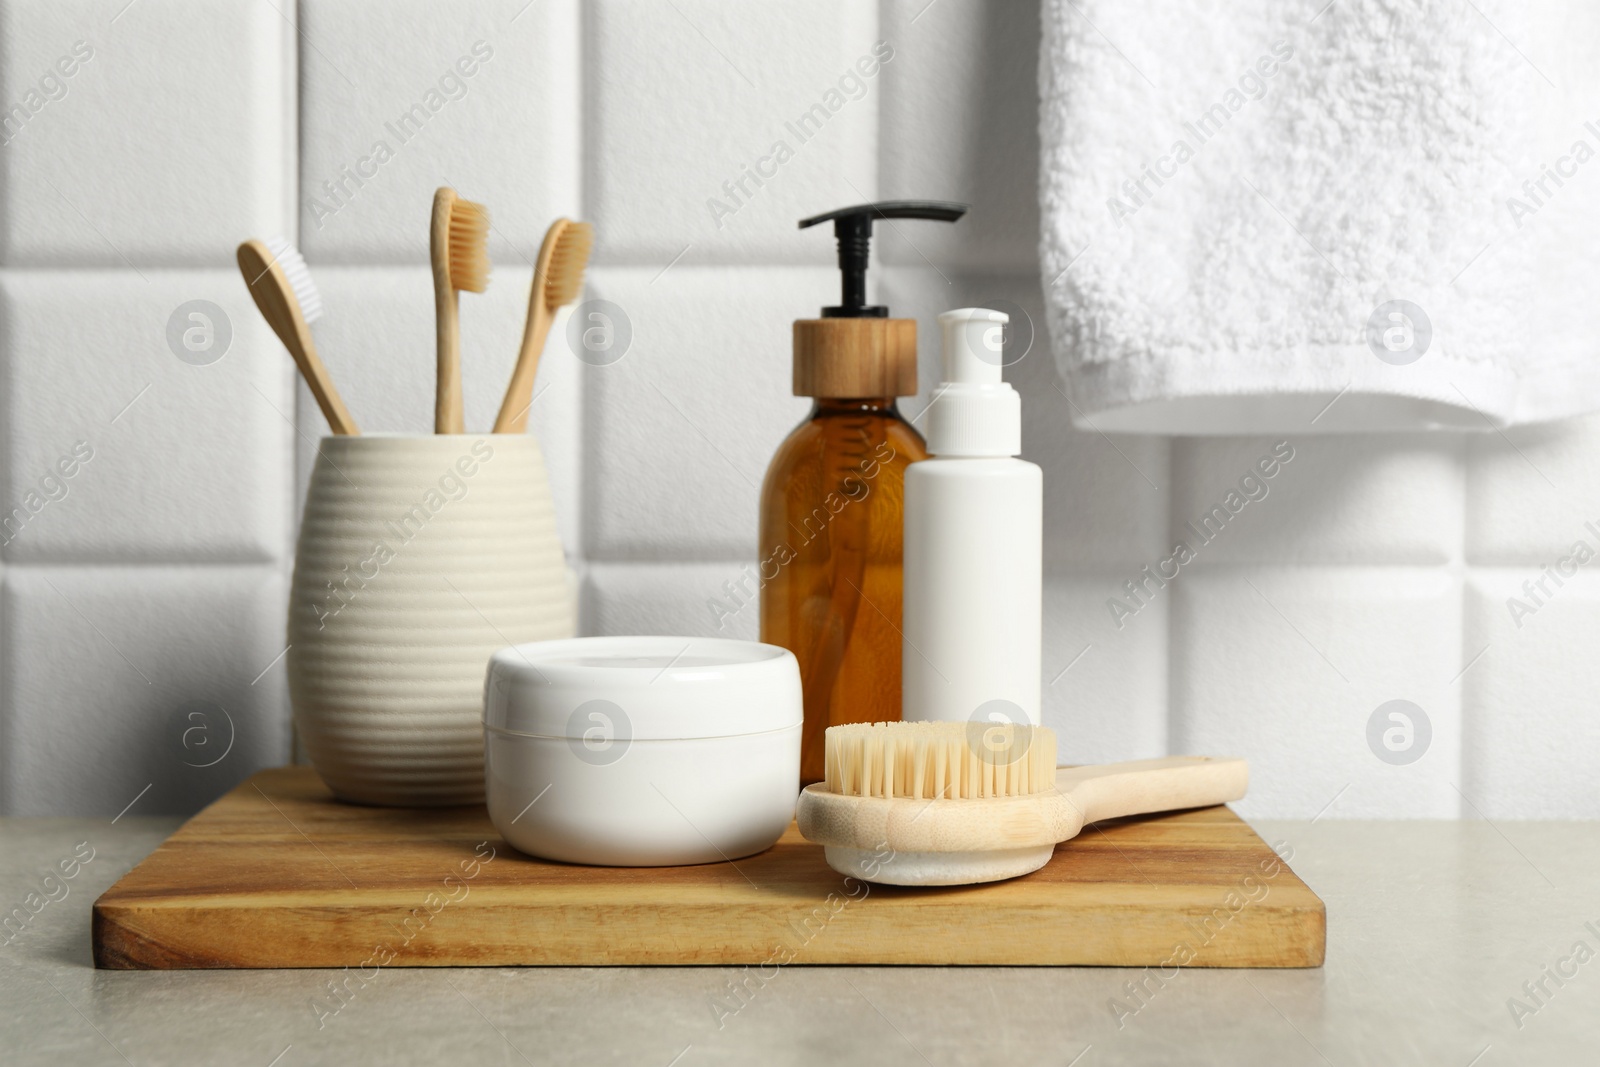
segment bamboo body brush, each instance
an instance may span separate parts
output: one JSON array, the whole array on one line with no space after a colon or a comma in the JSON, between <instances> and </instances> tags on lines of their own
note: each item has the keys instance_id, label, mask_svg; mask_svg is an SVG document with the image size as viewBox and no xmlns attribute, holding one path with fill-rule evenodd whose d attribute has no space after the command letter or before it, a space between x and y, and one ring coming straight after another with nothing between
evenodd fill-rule
<instances>
[{"instance_id":1,"label":"bamboo body brush","mask_svg":"<svg viewBox=\"0 0 1600 1067\"><path fill-rule=\"evenodd\" d=\"M824 847L827 862L834 870L863 880L898 885L960 885L995 881L1030 873L1048 864L1056 845L1077 835L1085 825L1104 819L1225 803L1243 797L1248 786L1248 766L1241 758L1171 757L1087 767L1055 768L1056 742L1049 728L986 723L894 722L829 727L826 736L826 778L801 792L797 815L801 834Z\"/></svg>"},{"instance_id":2,"label":"bamboo body brush","mask_svg":"<svg viewBox=\"0 0 1600 1067\"><path fill-rule=\"evenodd\" d=\"M309 325L321 315L322 301L302 256L285 238L277 237L265 242L255 239L245 241L237 249L236 260L258 310L291 355L335 435L359 435L359 428L342 400L316 350Z\"/></svg>"},{"instance_id":3,"label":"bamboo body brush","mask_svg":"<svg viewBox=\"0 0 1600 1067\"><path fill-rule=\"evenodd\" d=\"M462 290L481 293L487 288L490 266L487 253L488 215L485 205L460 199L452 188L440 187L434 196L430 232L430 252L436 303L436 388L435 433L464 434L459 320L457 291Z\"/></svg>"},{"instance_id":4,"label":"bamboo body brush","mask_svg":"<svg viewBox=\"0 0 1600 1067\"><path fill-rule=\"evenodd\" d=\"M527 317L519 356L493 429L497 433L520 433L526 429L538 365L550 327L559 308L573 301L579 293L593 242L593 231L590 224L561 218L551 225L542 242L531 287Z\"/></svg>"}]
</instances>

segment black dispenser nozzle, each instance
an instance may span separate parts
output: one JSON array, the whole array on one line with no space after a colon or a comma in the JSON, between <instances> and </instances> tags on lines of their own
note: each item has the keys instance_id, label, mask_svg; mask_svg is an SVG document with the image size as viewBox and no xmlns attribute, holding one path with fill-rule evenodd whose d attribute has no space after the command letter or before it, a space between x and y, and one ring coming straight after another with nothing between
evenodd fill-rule
<instances>
[{"instance_id":1,"label":"black dispenser nozzle","mask_svg":"<svg viewBox=\"0 0 1600 1067\"><path fill-rule=\"evenodd\" d=\"M866 302L866 278L873 219L915 218L954 223L966 213L968 206L960 203L918 200L899 200L864 204L840 209L801 220L798 228L806 228L832 219L838 244L838 262L841 273L841 305L834 307L823 307L822 318L887 318L888 308L881 306L869 306Z\"/></svg>"}]
</instances>

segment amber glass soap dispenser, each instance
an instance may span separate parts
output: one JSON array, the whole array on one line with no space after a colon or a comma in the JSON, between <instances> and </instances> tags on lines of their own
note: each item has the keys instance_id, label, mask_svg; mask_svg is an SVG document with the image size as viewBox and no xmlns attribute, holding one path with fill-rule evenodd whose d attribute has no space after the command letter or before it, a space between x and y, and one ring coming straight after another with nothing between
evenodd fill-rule
<instances>
[{"instance_id":1,"label":"amber glass soap dispenser","mask_svg":"<svg viewBox=\"0 0 1600 1067\"><path fill-rule=\"evenodd\" d=\"M873 219L926 219L953 223L965 213L966 205L927 201L889 201L846 208L802 220L800 228L833 221L843 282L841 305L822 309L822 317L793 323L793 392L815 399L810 415L782 444L768 468L762 489L760 523L760 640L790 649L800 662L804 702L800 783L807 784L824 778L824 730L841 723L898 720L901 714L901 615L904 470L927 455L922 437L899 413L895 398L917 393L916 320L889 318L887 307L866 304L866 276Z\"/></svg>"}]
</instances>

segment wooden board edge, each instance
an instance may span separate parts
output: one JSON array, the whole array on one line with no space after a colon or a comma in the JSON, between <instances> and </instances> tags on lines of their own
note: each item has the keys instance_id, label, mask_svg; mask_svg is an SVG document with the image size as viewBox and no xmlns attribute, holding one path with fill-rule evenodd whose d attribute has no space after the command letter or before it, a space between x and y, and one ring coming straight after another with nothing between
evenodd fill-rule
<instances>
[{"instance_id":1,"label":"wooden board edge","mask_svg":"<svg viewBox=\"0 0 1600 1067\"><path fill-rule=\"evenodd\" d=\"M149 934L125 923L122 909L103 904L103 897L93 905L91 920L92 955L95 968L101 970L146 970L187 969L192 966L183 956L162 950L159 942Z\"/></svg>"},{"instance_id":2,"label":"wooden board edge","mask_svg":"<svg viewBox=\"0 0 1600 1067\"><path fill-rule=\"evenodd\" d=\"M182 934L170 938L163 931L193 932L220 918L227 908L171 905L157 908L95 907L95 967L109 970L306 969L369 966L374 944L387 936L376 924L391 917L389 909L373 909L370 914L346 915L337 936L320 939L309 955L302 944L291 959L274 953L269 940L232 943L227 957L186 947ZM1166 916L1167 928L1148 936L1142 948L1095 939L1083 941L1037 940L1021 955L1013 948L989 958L974 958L973 950L936 935L948 927L948 916L933 917L923 932L901 930L899 943L864 945L852 939L830 937L805 946L786 966L966 966L1167 968L1172 963L1171 946L1186 933L1174 916ZM423 945L400 953L384 967L580 967L755 966L771 961L771 928L732 932L722 944L706 945L694 959L631 937L600 945L584 942L552 943L523 936L510 936L473 945ZM1182 969L1313 969L1324 965L1326 950L1325 907L1319 901L1272 908L1269 916L1278 936L1230 938L1180 964ZM510 906L500 909L508 935L519 925L546 927L558 919L547 908ZM275 921L296 922L299 909L283 908ZM256 909L252 919L271 927L275 918Z\"/></svg>"}]
</instances>

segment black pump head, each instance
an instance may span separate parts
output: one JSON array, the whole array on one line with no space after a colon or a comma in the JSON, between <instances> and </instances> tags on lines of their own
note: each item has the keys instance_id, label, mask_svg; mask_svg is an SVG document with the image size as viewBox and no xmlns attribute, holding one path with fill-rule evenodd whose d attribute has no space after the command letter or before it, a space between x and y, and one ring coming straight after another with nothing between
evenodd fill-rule
<instances>
[{"instance_id":1,"label":"black pump head","mask_svg":"<svg viewBox=\"0 0 1600 1067\"><path fill-rule=\"evenodd\" d=\"M799 228L806 228L832 219L838 244L838 261L842 276L841 305L822 309L823 318L887 317L888 309L882 306L870 306L866 304L865 284L873 219L915 218L954 223L966 213L968 206L960 203L918 200L897 200L858 205L821 214L800 221Z\"/></svg>"}]
</instances>

